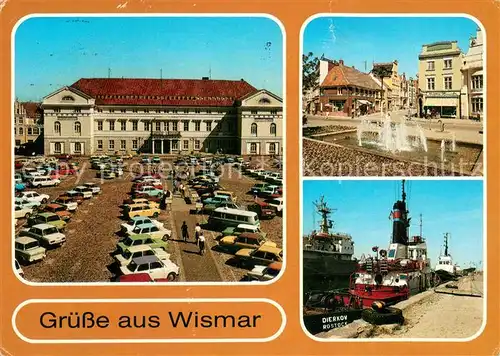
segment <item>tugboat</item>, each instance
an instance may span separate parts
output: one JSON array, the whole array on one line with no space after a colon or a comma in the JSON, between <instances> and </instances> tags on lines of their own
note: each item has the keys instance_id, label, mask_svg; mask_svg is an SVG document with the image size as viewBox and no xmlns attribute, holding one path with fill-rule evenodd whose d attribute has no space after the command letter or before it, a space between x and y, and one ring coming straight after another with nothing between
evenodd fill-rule
<instances>
[{"instance_id":1,"label":"tugboat","mask_svg":"<svg viewBox=\"0 0 500 356\"><path fill-rule=\"evenodd\" d=\"M434 274L431 269L431 265L427 252L427 245L422 233L422 225L420 221L420 235L409 238L410 219L406 203L405 180L402 180L402 199L395 202L390 217L393 222L392 235L388 250L372 247L375 257L368 257L362 256L355 272L351 275L349 289L317 292L310 292L305 299L304 308L304 323L309 332L316 333L343 326L357 319L361 318L363 310L370 308L380 302L386 306L395 304L427 289L435 284Z\"/></svg>"},{"instance_id":2,"label":"tugboat","mask_svg":"<svg viewBox=\"0 0 500 356\"><path fill-rule=\"evenodd\" d=\"M354 244L350 235L345 233L333 232L333 221L328 219L334 210L327 206L323 196L321 196L319 201L314 202L315 212L321 216L320 228L319 232L314 231L309 235L303 237L303 289L305 293L315 289L329 290L348 287L351 274L355 271L357 265L356 261L352 257L354 253Z\"/></svg>"},{"instance_id":3,"label":"tugboat","mask_svg":"<svg viewBox=\"0 0 500 356\"><path fill-rule=\"evenodd\" d=\"M438 263L436 264L435 271L437 277L440 281L444 281L456 279L458 273L457 266L453 264L452 256L448 252L448 243L450 235L449 233L444 233L444 253L441 253L438 259Z\"/></svg>"}]
</instances>

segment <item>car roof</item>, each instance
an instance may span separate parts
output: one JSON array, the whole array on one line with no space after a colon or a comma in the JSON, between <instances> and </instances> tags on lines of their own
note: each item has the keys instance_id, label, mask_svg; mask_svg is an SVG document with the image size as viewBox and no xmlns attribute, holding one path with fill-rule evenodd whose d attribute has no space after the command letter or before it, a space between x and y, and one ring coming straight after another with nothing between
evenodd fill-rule
<instances>
[{"instance_id":1,"label":"car roof","mask_svg":"<svg viewBox=\"0 0 500 356\"><path fill-rule=\"evenodd\" d=\"M56 214L49 212L43 212L38 214L36 214L43 217L47 217L56 215Z\"/></svg>"},{"instance_id":2,"label":"car roof","mask_svg":"<svg viewBox=\"0 0 500 356\"><path fill-rule=\"evenodd\" d=\"M238 236L242 237L259 238L263 237L259 234L257 233L245 232L241 234Z\"/></svg>"},{"instance_id":3,"label":"car roof","mask_svg":"<svg viewBox=\"0 0 500 356\"><path fill-rule=\"evenodd\" d=\"M143 251L152 250L151 246L146 244L141 244L143 245L138 245L132 246L128 248L128 251L133 253L134 252Z\"/></svg>"},{"instance_id":4,"label":"car roof","mask_svg":"<svg viewBox=\"0 0 500 356\"><path fill-rule=\"evenodd\" d=\"M23 194L36 193L38 192L35 191L24 191Z\"/></svg>"},{"instance_id":5,"label":"car roof","mask_svg":"<svg viewBox=\"0 0 500 356\"><path fill-rule=\"evenodd\" d=\"M156 256L150 255L152 256L145 256L134 258L132 261L137 264L153 263L154 262L160 261L158 257Z\"/></svg>"},{"instance_id":6,"label":"car roof","mask_svg":"<svg viewBox=\"0 0 500 356\"><path fill-rule=\"evenodd\" d=\"M54 228L54 226L49 224L38 224L33 226L31 227L33 227L44 230L44 229L53 228Z\"/></svg>"},{"instance_id":7,"label":"car roof","mask_svg":"<svg viewBox=\"0 0 500 356\"><path fill-rule=\"evenodd\" d=\"M239 224L238 223L237 228L247 229L256 230L257 228L256 226L248 224Z\"/></svg>"},{"instance_id":8,"label":"car roof","mask_svg":"<svg viewBox=\"0 0 500 356\"><path fill-rule=\"evenodd\" d=\"M50 203L46 205L46 207L55 208L62 207L62 205L55 203Z\"/></svg>"},{"instance_id":9,"label":"car roof","mask_svg":"<svg viewBox=\"0 0 500 356\"><path fill-rule=\"evenodd\" d=\"M136 240L148 238L151 238L151 236L147 234L138 234L134 235L130 235L129 238L133 239L131 240Z\"/></svg>"},{"instance_id":10,"label":"car roof","mask_svg":"<svg viewBox=\"0 0 500 356\"><path fill-rule=\"evenodd\" d=\"M147 219L151 220L150 219L149 217L137 216L135 218L134 216L131 220L135 221Z\"/></svg>"},{"instance_id":11,"label":"car roof","mask_svg":"<svg viewBox=\"0 0 500 356\"><path fill-rule=\"evenodd\" d=\"M282 262L272 262L272 263L268 265L268 269L281 270L282 268Z\"/></svg>"},{"instance_id":12,"label":"car roof","mask_svg":"<svg viewBox=\"0 0 500 356\"><path fill-rule=\"evenodd\" d=\"M155 227L156 225L152 223L148 222L146 223L138 224L137 227L144 228L151 227Z\"/></svg>"},{"instance_id":13,"label":"car roof","mask_svg":"<svg viewBox=\"0 0 500 356\"><path fill-rule=\"evenodd\" d=\"M277 247L274 247L266 245L262 245L258 250L266 252L270 252L278 254L279 253L283 250Z\"/></svg>"},{"instance_id":14,"label":"car roof","mask_svg":"<svg viewBox=\"0 0 500 356\"><path fill-rule=\"evenodd\" d=\"M120 282L152 282L152 280L149 274L147 273L136 273L138 274L122 275L118 278Z\"/></svg>"},{"instance_id":15,"label":"car roof","mask_svg":"<svg viewBox=\"0 0 500 356\"><path fill-rule=\"evenodd\" d=\"M17 238L16 237L15 242L16 242L20 243L25 244L33 242L37 242L38 240L35 239L28 236L22 236Z\"/></svg>"}]
</instances>

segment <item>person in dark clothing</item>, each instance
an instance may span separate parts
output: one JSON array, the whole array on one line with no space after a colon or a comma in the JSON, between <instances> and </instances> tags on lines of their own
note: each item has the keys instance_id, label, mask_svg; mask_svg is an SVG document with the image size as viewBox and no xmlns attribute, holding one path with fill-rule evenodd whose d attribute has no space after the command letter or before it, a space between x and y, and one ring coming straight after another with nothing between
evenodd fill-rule
<instances>
[{"instance_id":1,"label":"person in dark clothing","mask_svg":"<svg viewBox=\"0 0 500 356\"><path fill-rule=\"evenodd\" d=\"M166 208L166 194L164 194L160 201L160 209L165 210Z\"/></svg>"},{"instance_id":2,"label":"person in dark clothing","mask_svg":"<svg viewBox=\"0 0 500 356\"><path fill-rule=\"evenodd\" d=\"M188 227L185 221L184 221L181 227L182 235L184 241L188 241L189 237L188 231Z\"/></svg>"}]
</instances>

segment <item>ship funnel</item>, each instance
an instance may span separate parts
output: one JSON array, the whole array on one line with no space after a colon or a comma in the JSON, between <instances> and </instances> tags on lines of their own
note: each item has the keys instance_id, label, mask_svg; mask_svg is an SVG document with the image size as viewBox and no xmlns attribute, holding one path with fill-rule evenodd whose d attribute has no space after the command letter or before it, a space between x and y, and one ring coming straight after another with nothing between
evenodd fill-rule
<instances>
[{"instance_id":1,"label":"ship funnel","mask_svg":"<svg viewBox=\"0 0 500 356\"><path fill-rule=\"evenodd\" d=\"M393 227L392 238L391 243L395 244L399 244L408 245L409 239L409 231L408 233L409 224L408 213L406 203L405 182L403 179L402 186L402 199L397 201L394 203L392 213Z\"/></svg>"}]
</instances>

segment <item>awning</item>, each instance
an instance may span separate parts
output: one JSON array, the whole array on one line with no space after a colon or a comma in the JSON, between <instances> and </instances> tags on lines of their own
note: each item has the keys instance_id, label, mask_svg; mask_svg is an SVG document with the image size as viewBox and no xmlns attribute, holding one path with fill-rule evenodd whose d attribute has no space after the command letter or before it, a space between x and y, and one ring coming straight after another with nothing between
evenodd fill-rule
<instances>
[{"instance_id":1,"label":"awning","mask_svg":"<svg viewBox=\"0 0 500 356\"><path fill-rule=\"evenodd\" d=\"M362 105L371 105L373 104L369 101L360 99L361 100L357 100L358 103Z\"/></svg>"},{"instance_id":2,"label":"awning","mask_svg":"<svg viewBox=\"0 0 500 356\"><path fill-rule=\"evenodd\" d=\"M429 106L446 107L446 106L450 107L454 107L458 106L459 102L458 98L426 98L424 102L424 106Z\"/></svg>"}]
</instances>

